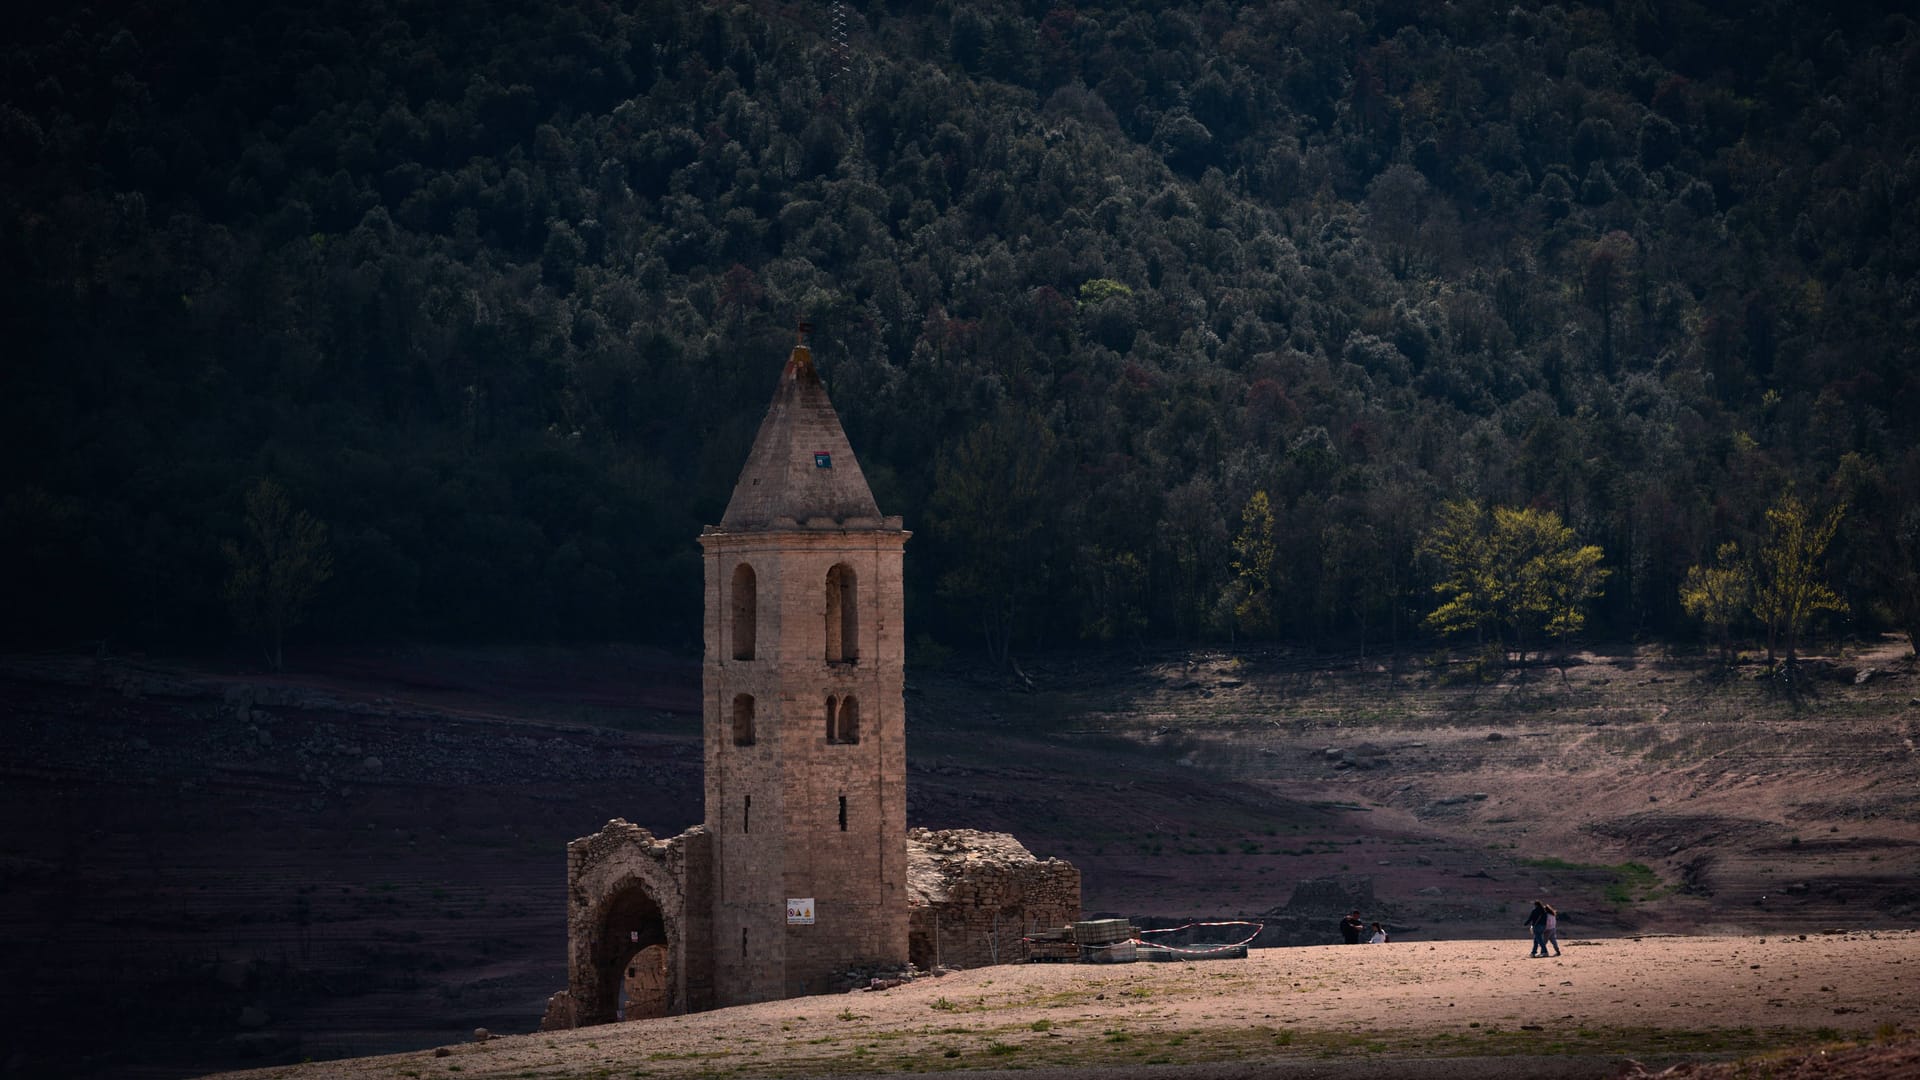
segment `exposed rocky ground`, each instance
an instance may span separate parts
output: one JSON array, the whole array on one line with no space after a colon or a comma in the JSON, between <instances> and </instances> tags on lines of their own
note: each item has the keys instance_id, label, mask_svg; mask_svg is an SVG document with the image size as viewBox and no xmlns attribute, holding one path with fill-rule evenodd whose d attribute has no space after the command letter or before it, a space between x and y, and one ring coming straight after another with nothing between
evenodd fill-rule
<instances>
[{"instance_id":1,"label":"exposed rocky ground","mask_svg":"<svg viewBox=\"0 0 1920 1080\"><path fill-rule=\"evenodd\" d=\"M1424 1080L1537 1080L1542 1077L1604 1079L1762 1056L1784 1041L1803 1054L1857 1054L1860 1043L1895 1071L1838 1073L1855 1077L1892 1077L1909 1046L1920 932L1771 937L1639 937L1570 940L1559 957L1532 960L1517 941L1441 941L1255 951L1245 958L1181 963L996 966L866 993L771 1002L690 1016L453 1044L403 1055L264 1070L251 1080L368 1080L445 1075L523 1080L640 1075L657 1078L900 1075L964 1070L969 1080L1035 1075L1063 1080L1252 1080L1265 1077L1420 1078Z\"/></svg>"},{"instance_id":2,"label":"exposed rocky ground","mask_svg":"<svg viewBox=\"0 0 1920 1080\"><path fill-rule=\"evenodd\" d=\"M1920 705L1913 663L1894 642L1809 664L1794 687L1638 651L1590 654L1479 683L1450 666L1271 653L1179 653L1049 660L1010 680L962 671L909 676L910 825L1010 831L1039 857L1067 857L1083 871L1086 908L1155 925L1191 918L1253 918L1268 925L1261 944L1324 944L1339 910L1357 903L1409 942L1515 935L1528 900L1541 895L1564 909L1568 934L1601 937L1659 930L1746 933L1910 926L1920 905ZM451 1041L478 1027L527 1032L564 978L564 843L617 815L670 835L701 816L696 664L684 659L616 649L482 654L425 650L325 658L297 677L123 658L15 657L2 663L0 928L11 943L0 1004L22 1033L3 1066L21 1075L173 1076L233 1065L402 1050Z\"/></svg>"}]
</instances>

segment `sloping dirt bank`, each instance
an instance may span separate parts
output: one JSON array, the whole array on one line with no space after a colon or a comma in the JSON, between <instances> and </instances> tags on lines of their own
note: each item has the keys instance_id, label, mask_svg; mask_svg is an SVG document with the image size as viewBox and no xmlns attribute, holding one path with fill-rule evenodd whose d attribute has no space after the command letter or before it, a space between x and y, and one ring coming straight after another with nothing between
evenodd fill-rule
<instances>
[{"instance_id":1,"label":"sloping dirt bank","mask_svg":"<svg viewBox=\"0 0 1920 1080\"><path fill-rule=\"evenodd\" d=\"M1560 958L1530 959L1526 941L1440 941L1257 951L1248 959L1116 966L1054 965L1004 966L924 979L891 990L781 1001L690 1016L500 1038L421 1052L232 1074L262 1080L411 1077L762 1076L798 1077L1012 1068L1027 1076L1246 1076L1595 1077L1616 1075L1629 1058L1656 1065L1737 1057L1786 1046L1895 1037L1920 1002L1920 932L1891 931L1779 937L1654 937L1568 942Z\"/></svg>"},{"instance_id":2,"label":"sloping dirt bank","mask_svg":"<svg viewBox=\"0 0 1920 1080\"><path fill-rule=\"evenodd\" d=\"M1475 681L1435 658L1319 655L1277 648L1065 655L1025 662L1018 678L961 666L909 676L909 825L1010 831L1037 855L1066 857L1082 869L1086 910L1163 926L1193 917L1263 921L1262 946L1331 943L1339 915L1357 905L1407 943L1509 938L1535 896L1557 905L1567 935L1610 940L1659 930L1750 937L1920 925L1920 675L1903 642L1875 642L1818 660L1792 689L1649 647L1581 654ZM0 658L0 935L0 1008L17 1034L0 1071L104 1080L166 1080L220 1069L430 1048L473 1031L529 1032L565 978L564 845L618 815L667 836L702 818L697 664L693 658L611 646L599 650L402 649L309 659L303 672L274 675L205 663L55 655ZM980 1066L1024 1064L1004 1049ZM1356 1001L1356 1020L1391 1021Z\"/></svg>"}]
</instances>

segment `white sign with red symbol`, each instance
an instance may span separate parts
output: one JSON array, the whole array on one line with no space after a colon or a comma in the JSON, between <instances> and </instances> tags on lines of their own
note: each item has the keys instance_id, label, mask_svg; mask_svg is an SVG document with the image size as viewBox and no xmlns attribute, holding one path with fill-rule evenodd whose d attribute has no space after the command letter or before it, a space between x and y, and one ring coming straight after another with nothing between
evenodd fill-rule
<instances>
[{"instance_id":1,"label":"white sign with red symbol","mask_svg":"<svg viewBox=\"0 0 1920 1080\"><path fill-rule=\"evenodd\" d=\"M815 921L814 898L789 898L786 902L786 922L790 925L813 925Z\"/></svg>"}]
</instances>

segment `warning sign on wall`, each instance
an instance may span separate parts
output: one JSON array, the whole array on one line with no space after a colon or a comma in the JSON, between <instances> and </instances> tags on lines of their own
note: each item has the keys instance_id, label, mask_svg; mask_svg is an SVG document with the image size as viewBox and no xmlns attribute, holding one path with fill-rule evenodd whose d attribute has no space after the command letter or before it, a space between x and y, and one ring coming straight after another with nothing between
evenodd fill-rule
<instances>
[{"instance_id":1,"label":"warning sign on wall","mask_svg":"<svg viewBox=\"0 0 1920 1080\"><path fill-rule=\"evenodd\" d=\"M811 925L815 923L814 898L789 898L786 902L786 922L790 925Z\"/></svg>"}]
</instances>

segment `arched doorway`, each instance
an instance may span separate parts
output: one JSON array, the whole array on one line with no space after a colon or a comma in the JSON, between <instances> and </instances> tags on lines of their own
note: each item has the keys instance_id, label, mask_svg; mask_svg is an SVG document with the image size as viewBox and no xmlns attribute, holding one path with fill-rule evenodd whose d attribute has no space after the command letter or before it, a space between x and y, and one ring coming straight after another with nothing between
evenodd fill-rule
<instances>
[{"instance_id":1,"label":"arched doorway","mask_svg":"<svg viewBox=\"0 0 1920 1080\"><path fill-rule=\"evenodd\" d=\"M674 989L675 982L667 926L659 906L638 881L630 878L611 891L601 906L593 958L595 990L592 1014L581 1017L584 1024L669 1015L679 1008Z\"/></svg>"}]
</instances>

